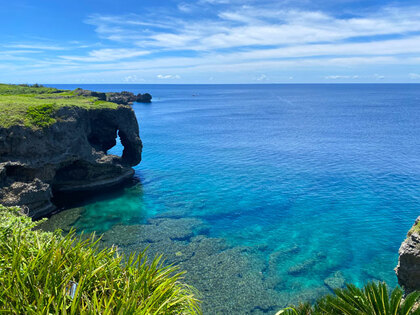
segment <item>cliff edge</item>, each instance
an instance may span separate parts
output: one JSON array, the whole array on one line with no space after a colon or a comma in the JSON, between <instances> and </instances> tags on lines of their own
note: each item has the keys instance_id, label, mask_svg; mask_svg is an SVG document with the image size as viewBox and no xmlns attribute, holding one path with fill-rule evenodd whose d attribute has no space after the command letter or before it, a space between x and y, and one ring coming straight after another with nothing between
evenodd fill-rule
<instances>
[{"instance_id":1,"label":"cliff edge","mask_svg":"<svg viewBox=\"0 0 420 315\"><path fill-rule=\"evenodd\" d=\"M133 109L129 106L99 101L94 97L75 96L68 91L53 90L43 93L23 95L32 101L31 105L19 100L22 94L8 95L16 103L7 103L0 94L0 138L0 204L24 206L28 207L30 215L36 217L48 214L56 208L50 200L56 192L94 191L120 183L132 177L134 171L131 167L141 162L142 143L139 134L139 128ZM107 151L115 145L118 134L124 148L122 156L108 155ZM17 119L13 123L7 122L4 115Z\"/></svg>"},{"instance_id":2,"label":"cliff edge","mask_svg":"<svg viewBox=\"0 0 420 315\"><path fill-rule=\"evenodd\" d=\"M399 261L397 266L395 269L398 278L398 282L404 289L407 294L411 292L420 290L420 215L415 222L413 226L408 233L405 241L401 245L399 252Z\"/></svg>"}]
</instances>

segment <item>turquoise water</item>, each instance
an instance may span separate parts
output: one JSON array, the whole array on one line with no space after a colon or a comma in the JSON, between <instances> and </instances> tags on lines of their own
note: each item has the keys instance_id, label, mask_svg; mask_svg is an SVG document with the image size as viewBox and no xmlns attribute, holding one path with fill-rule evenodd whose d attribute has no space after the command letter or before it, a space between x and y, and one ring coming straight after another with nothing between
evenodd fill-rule
<instances>
[{"instance_id":1,"label":"turquoise water","mask_svg":"<svg viewBox=\"0 0 420 315\"><path fill-rule=\"evenodd\" d=\"M399 245L420 211L420 85L84 85L81 87L98 91L115 91L148 92L153 95L153 104L133 104L140 126L140 134L144 144L143 160L135 169L139 184L102 196L85 199L78 210L80 214L69 223L80 230L106 232L122 226L145 226L159 216L167 224L179 220L170 231L183 235L180 239L169 235L165 241L139 236L130 242L129 250L149 243L161 250L179 246L187 252L196 241L195 236L205 237L212 245L206 249L200 262L208 261L207 265L193 269L195 251L180 263L191 274L188 279L202 291L205 311L211 313L216 310L222 313L269 313L299 297L310 300L330 290L324 281L331 276L361 285L370 280L383 280L395 287L396 281L393 269L397 263ZM225 271L212 265L216 258L226 263L235 255L240 255L249 262L245 276L232 269L234 264L226 264ZM214 291L223 291L225 296L236 297L237 305L223 303ZM242 282L229 290L229 283L234 272ZM260 289L253 293L240 286L243 281ZM189 226L184 218L198 218L201 223ZM116 145L109 153L121 154L121 145ZM225 243L218 253L214 246L217 242ZM206 282L200 273L206 266ZM178 253L167 259L176 262ZM206 287L217 275L219 280ZM181 231L192 229L186 237ZM67 85L56 87L73 88L80 87Z\"/></svg>"}]
</instances>

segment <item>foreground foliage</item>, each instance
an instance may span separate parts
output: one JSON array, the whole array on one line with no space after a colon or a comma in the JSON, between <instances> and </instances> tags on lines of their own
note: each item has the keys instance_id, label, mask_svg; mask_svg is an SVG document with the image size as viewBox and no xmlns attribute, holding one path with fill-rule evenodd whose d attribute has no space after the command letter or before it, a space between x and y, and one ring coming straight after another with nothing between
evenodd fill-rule
<instances>
[{"instance_id":1,"label":"foreground foliage","mask_svg":"<svg viewBox=\"0 0 420 315\"><path fill-rule=\"evenodd\" d=\"M197 301L194 296L194 290L180 282L182 274L176 272L176 267L163 267L160 256L148 263L143 252L136 256L126 257L119 255L115 248L99 250L93 236L83 241L75 238L74 232L64 237L59 232L48 233L33 229L37 224L27 217L19 213L19 208L7 208L0 205L0 313L25 314L168 314L196 314L200 313Z\"/></svg>"},{"instance_id":2,"label":"foreground foliage","mask_svg":"<svg viewBox=\"0 0 420 315\"><path fill-rule=\"evenodd\" d=\"M277 314L300 315L319 315L323 314L340 315L405 315L413 314L414 315L420 315L420 306L418 309L416 303L420 302L420 292L413 292L403 299L403 291L397 286L390 294L386 283L370 283L361 289L353 285L349 284L343 289L338 289L334 291L336 295L329 295L322 298L313 305L308 303L302 304L296 307L291 307L277 313Z\"/></svg>"}]
</instances>

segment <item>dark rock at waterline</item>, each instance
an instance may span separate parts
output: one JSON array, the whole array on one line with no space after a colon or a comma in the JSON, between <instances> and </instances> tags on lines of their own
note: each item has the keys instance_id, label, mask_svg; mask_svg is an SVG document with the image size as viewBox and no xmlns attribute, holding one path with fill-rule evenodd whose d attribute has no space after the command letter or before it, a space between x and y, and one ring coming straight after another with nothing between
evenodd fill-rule
<instances>
[{"instance_id":1,"label":"dark rock at waterline","mask_svg":"<svg viewBox=\"0 0 420 315\"><path fill-rule=\"evenodd\" d=\"M96 92L79 88L75 90L76 95L91 97L96 97L100 100L111 102L124 105L132 104L133 102L146 103L150 103L153 97L148 93L140 94L140 93L136 95L133 93L125 91L119 92L107 92L109 93Z\"/></svg>"},{"instance_id":2,"label":"dark rock at waterline","mask_svg":"<svg viewBox=\"0 0 420 315\"><path fill-rule=\"evenodd\" d=\"M143 93L145 94L137 94L136 98L136 102L143 103L150 103L152 99L152 95L148 93Z\"/></svg>"},{"instance_id":3,"label":"dark rock at waterline","mask_svg":"<svg viewBox=\"0 0 420 315\"><path fill-rule=\"evenodd\" d=\"M53 193L60 192L95 191L118 184L132 177L134 171L131 167L141 162L142 143L139 136L138 124L133 110L128 106L119 106L115 109L106 108L92 109L86 109L78 107L64 107L59 109L56 115L58 121L47 128L41 129L32 129L24 126L16 125L6 128L0 128L0 204L26 206L30 215L37 217L51 213L55 208L51 201ZM122 156L107 155L107 151L116 144L117 133L124 148Z\"/></svg>"},{"instance_id":4,"label":"dark rock at waterline","mask_svg":"<svg viewBox=\"0 0 420 315\"><path fill-rule=\"evenodd\" d=\"M125 105L130 104L134 102L145 103L150 103L152 98L152 96L148 93L142 94L138 94L136 95L130 92L124 91L120 93L110 92L112 93L106 93L106 101L112 102Z\"/></svg>"},{"instance_id":5,"label":"dark rock at waterline","mask_svg":"<svg viewBox=\"0 0 420 315\"><path fill-rule=\"evenodd\" d=\"M407 294L413 291L420 290L420 215L415 222L413 226L408 233L405 241L401 245L399 252L399 261L397 266L395 269L398 278L398 282L404 289L406 294Z\"/></svg>"},{"instance_id":6,"label":"dark rock at waterline","mask_svg":"<svg viewBox=\"0 0 420 315\"><path fill-rule=\"evenodd\" d=\"M100 100L106 101L106 93L100 92L96 92L88 90L80 89L82 88L77 88L75 91L76 94L80 96L93 97L97 97L99 101Z\"/></svg>"}]
</instances>

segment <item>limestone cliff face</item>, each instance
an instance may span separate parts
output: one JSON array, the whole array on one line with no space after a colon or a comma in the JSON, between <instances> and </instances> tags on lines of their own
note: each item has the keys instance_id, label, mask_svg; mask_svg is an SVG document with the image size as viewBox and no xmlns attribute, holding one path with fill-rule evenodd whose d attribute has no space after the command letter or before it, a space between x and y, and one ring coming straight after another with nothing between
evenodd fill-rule
<instances>
[{"instance_id":1,"label":"limestone cliff face","mask_svg":"<svg viewBox=\"0 0 420 315\"><path fill-rule=\"evenodd\" d=\"M399 284L402 286L407 294L413 291L420 290L420 217L418 217L410 231L409 231L406 239L401 245L399 252L399 261L397 266L395 270L397 275Z\"/></svg>"},{"instance_id":2,"label":"limestone cliff face","mask_svg":"<svg viewBox=\"0 0 420 315\"><path fill-rule=\"evenodd\" d=\"M31 215L36 216L44 215L50 212L55 208L51 201L52 195L56 192L68 192L86 190L95 190L117 184L131 177L134 172L131 167L139 163L141 159L142 143L139 136L139 130L137 121L133 111L130 107L121 105L116 109L105 108L101 109L86 109L78 107L63 107L57 113L57 122L49 127L36 130L18 125L7 128L0 128L0 203L6 205L23 205L28 207ZM124 147L123 153L121 157L106 154L116 143L117 133Z\"/></svg>"}]
</instances>

